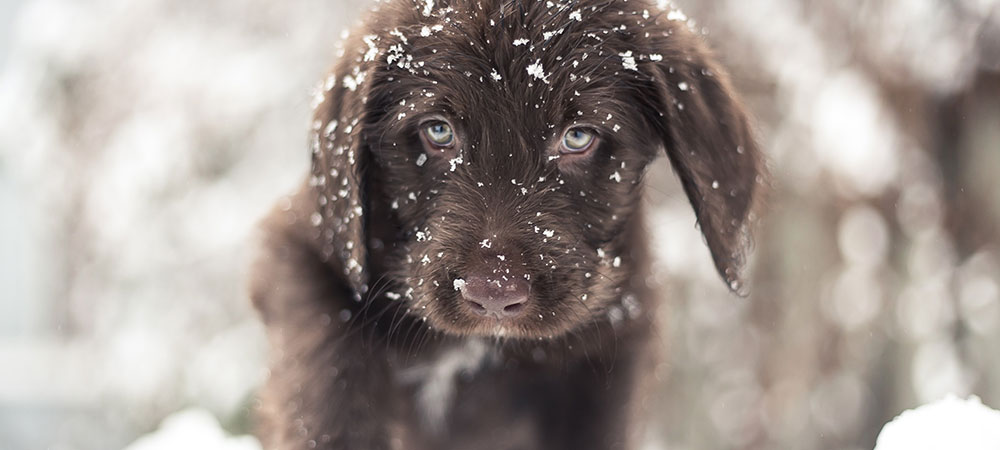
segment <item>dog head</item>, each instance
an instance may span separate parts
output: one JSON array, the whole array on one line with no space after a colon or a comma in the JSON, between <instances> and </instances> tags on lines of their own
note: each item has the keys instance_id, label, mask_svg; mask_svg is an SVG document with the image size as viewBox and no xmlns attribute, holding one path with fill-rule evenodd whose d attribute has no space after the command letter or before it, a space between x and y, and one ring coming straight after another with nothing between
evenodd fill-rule
<instances>
[{"instance_id":1,"label":"dog head","mask_svg":"<svg viewBox=\"0 0 1000 450\"><path fill-rule=\"evenodd\" d=\"M425 317L431 327L452 334L534 338L561 335L593 320L626 292L634 256L630 249L645 169L658 153L665 152L684 187L720 274L735 290L739 287L748 219L757 191L763 164L745 115L726 77L701 43L674 14L644 1L515 2L500 0L396 1L379 4L361 31L347 39L341 59L318 93L313 140L313 185L320 195L314 222L324 233L323 255L348 278L358 298L380 294L405 303L409 312ZM375 272L389 273L387 281L367 278ZM387 290L370 288L374 282L387 283Z\"/></svg>"}]
</instances>

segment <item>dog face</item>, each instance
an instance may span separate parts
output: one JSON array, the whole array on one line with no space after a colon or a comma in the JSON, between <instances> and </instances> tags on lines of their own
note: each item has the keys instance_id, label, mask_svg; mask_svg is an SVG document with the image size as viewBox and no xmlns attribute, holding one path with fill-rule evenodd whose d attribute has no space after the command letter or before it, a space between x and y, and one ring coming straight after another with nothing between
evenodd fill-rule
<instances>
[{"instance_id":1,"label":"dog face","mask_svg":"<svg viewBox=\"0 0 1000 450\"><path fill-rule=\"evenodd\" d=\"M635 256L634 234L645 166L665 149L689 197L720 273L734 288L738 287L746 224L762 163L743 113L725 77L693 35L669 13L644 2L580 1L564 7L554 3L489 0L400 2L380 4L361 33L348 40L343 57L321 91L314 126L313 183L321 194L314 223L324 231L326 255L350 280L359 297L381 295L407 303L407 311L425 318L431 327L451 334L534 338L558 336L595 321L626 294ZM390 276L369 290L367 275L376 263Z\"/></svg>"}]
</instances>

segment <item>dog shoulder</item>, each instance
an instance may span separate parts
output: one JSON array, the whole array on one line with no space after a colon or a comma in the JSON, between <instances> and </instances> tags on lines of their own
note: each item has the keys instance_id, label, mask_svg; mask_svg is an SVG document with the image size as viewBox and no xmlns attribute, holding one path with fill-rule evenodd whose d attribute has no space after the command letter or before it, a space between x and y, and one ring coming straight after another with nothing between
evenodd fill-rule
<instances>
[{"instance_id":1,"label":"dog shoulder","mask_svg":"<svg viewBox=\"0 0 1000 450\"><path fill-rule=\"evenodd\" d=\"M320 257L321 230L314 225L316 193L305 184L298 192L282 199L259 224L256 251L250 271L249 295L253 304L267 324L287 321L287 314L294 310L305 311L322 314L324 310L334 310L335 304L348 299L350 291L332 266Z\"/></svg>"}]
</instances>

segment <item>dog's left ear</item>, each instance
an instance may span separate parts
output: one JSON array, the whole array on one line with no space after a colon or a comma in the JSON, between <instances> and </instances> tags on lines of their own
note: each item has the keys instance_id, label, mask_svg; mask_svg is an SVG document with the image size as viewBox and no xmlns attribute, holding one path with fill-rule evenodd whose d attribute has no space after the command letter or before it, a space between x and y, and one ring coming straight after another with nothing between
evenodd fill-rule
<instances>
[{"instance_id":1,"label":"dog's left ear","mask_svg":"<svg viewBox=\"0 0 1000 450\"><path fill-rule=\"evenodd\" d=\"M743 293L741 274L750 242L749 235L750 216L763 185L764 161L755 141L747 115L730 84L727 74L717 65L700 38L688 30L686 24L659 17L655 33L650 33L648 49L652 55L644 66L651 68L655 93L655 115L651 120L657 127L667 154L693 207L718 271L734 291Z\"/></svg>"},{"instance_id":2,"label":"dog's left ear","mask_svg":"<svg viewBox=\"0 0 1000 450\"><path fill-rule=\"evenodd\" d=\"M369 152L364 137L364 127L371 115L371 108L368 102L375 71L375 62L370 58L362 58L364 48L360 38L356 36L345 43L345 56L340 59L316 94L317 105L314 111L312 142L312 171L310 183L316 194L317 204L312 220L321 232L318 252L331 267L345 277L357 299L368 290L366 275L367 254L366 217L368 190L366 172L370 163Z\"/></svg>"}]
</instances>

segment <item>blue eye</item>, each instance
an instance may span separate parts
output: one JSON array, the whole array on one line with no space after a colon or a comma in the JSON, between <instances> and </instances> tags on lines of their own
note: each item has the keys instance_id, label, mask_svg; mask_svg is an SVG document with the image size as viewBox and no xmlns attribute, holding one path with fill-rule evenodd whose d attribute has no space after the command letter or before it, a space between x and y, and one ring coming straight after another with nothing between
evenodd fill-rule
<instances>
[{"instance_id":1,"label":"blue eye","mask_svg":"<svg viewBox=\"0 0 1000 450\"><path fill-rule=\"evenodd\" d=\"M423 129L423 133L427 141L432 145L436 147L448 147L452 145L454 141L454 133L450 125L444 122L438 121L428 125Z\"/></svg>"},{"instance_id":2,"label":"blue eye","mask_svg":"<svg viewBox=\"0 0 1000 450\"><path fill-rule=\"evenodd\" d=\"M590 148L596 140L595 134L586 128L578 127L568 129L562 139L562 147L561 151L564 153L580 153L584 152Z\"/></svg>"}]
</instances>

